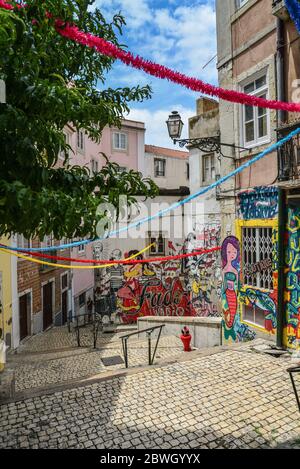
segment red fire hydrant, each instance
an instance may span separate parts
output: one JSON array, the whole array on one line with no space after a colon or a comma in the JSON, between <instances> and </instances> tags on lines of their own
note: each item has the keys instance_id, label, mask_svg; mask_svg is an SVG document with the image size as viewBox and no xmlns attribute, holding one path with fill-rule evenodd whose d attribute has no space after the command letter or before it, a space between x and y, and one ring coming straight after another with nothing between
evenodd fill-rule
<instances>
[{"instance_id":1,"label":"red fire hydrant","mask_svg":"<svg viewBox=\"0 0 300 469\"><path fill-rule=\"evenodd\" d=\"M192 337L188 328L185 326L182 330L182 334L180 337L182 341L184 347L184 351L187 352L191 351L191 347L190 345Z\"/></svg>"}]
</instances>

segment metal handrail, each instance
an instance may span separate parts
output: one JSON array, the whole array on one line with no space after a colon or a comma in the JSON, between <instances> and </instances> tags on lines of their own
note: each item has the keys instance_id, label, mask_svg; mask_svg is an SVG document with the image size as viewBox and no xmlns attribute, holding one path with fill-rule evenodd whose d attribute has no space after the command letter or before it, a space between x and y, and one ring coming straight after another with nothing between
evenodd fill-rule
<instances>
[{"instance_id":1,"label":"metal handrail","mask_svg":"<svg viewBox=\"0 0 300 469\"><path fill-rule=\"evenodd\" d=\"M81 314L80 314L69 317L68 318L67 320L68 332L71 332L70 325L73 321L75 318L78 325L78 318L83 317L91 316L90 315L89 313L83 313ZM91 323L88 321L84 321L84 323L79 327L82 327ZM91 314L93 316L94 316L99 313L93 312Z\"/></svg>"},{"instance_id":2,"label":"metal handrail","mask_svg":"<svg viewBox=\"0 0 300 469\"><path fill-rule=\"evenodd\" d=\"M148 337L148 355L149 365L153 364L158 345L163 327L165 327L164 323L163 325L157 326L156 326L149 328L130 333L120 337L122 341L122 346L125 364L125 367L128 368L128 347L127 342L129 338L129 337L143 333L146 333ZM151 346L151 336L152 332L157 329L160 329L157 339L153 354L152 355Z\"/></svg>"},{"instance_id":3,"label":"metal handrail","mask_svg":"<svg viewBox=\"0 0 300 469\"><path fill-rule=\"evenodd\" d=\"M88 313L76 315L77 316L72 316L71 319L76 319L76 326L75 324L74 328L76 330L77 340L77 344L79 348L81 346L80 339L80 329L86 326L87 325L92 324L93 326L93 336L94 342L93 340L94 349L96 349L96 345L98 336L99 326L102 325L102 319L101 317L98 313L94 312L92 314L92 318L91 320L80 325L79 324L78 322L80 317L85 316L85 317L89 315ZM70 333L70 322L72 321L68 321L68 329Z\"/></svg>"},{"instance_id":4,"label":"metal handrail","mask_svg":"<svg viewBox=\"0 0 300 469\"><path fill-rule=\"evenodd\" d=\"M300 373L300 365L296 365L298 366L292 367L287 369L288 374L289 373L292 384L293 389L298 406L300 412L300 398L297 391L293 375L293 373Z\"/></svg>"}]
</instances>

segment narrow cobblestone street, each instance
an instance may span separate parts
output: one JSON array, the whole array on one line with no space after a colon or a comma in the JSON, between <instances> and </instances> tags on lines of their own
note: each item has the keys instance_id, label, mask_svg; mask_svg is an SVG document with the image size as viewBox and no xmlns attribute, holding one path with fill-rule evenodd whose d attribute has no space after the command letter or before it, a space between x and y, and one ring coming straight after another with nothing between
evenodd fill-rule
<instances>
[{"instance_id":1,"label":"narrow cobblestone street","mask_svg":"<svg viewBox=\"0 0 300 469\"><path fill-rule=\"evenodd\" d=\"M81 333L81 341L84 346L79 348L75 346L76 338L74 333L69 333L66 327L51 328L45 333L31 338L23 343L19 348L17 354L9 355L8 365L15 373L16 392L18 393L26 390L43 388L52 385L69 382L73 380L84 379L98 374L125 369L124 361L116 365L104 366L102 358L115 357L123 358L122 344L120 338L125 332L107 334L99 333L96 350L91 347L93 337L90 328L85 328ZM145 366L148 362L148 344L144 334L139 337L135 336L130 339L128 350L129 367ZM157 364L183 355L181 340L174 336L160 338L154 363ZM154 348L156 341L154 337L152 343Z\"/></svg>"},{"instance_id":2,"label":"narrow cobblestone street","mask_svg":"<svg viewBox=\"0 0 300 469\"><path fill-rule=\"evenodd\" d=\"M231 350L217 349L210 355L201 357L187 354L176 363L144 369L135 373L103 380L81 387L77 387L0 406L0 419L1 425L0 448L164 448L300 448L300 423L299 414L286 369L291 361L285 358L277 358L253 351L249 344Z\"/></svg>"}]
</instances>

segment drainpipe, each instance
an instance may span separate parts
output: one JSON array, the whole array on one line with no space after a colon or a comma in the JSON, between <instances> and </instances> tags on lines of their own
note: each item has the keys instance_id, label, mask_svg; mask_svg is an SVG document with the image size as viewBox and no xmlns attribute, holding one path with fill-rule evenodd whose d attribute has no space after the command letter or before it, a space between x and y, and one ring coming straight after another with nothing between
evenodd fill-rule
<instances>
[{"instance_id":1,"label":"drainpipe","mask_svg":"<svg viewBox=\"0 0 300 469\"><path fill-rule=\"evenodd\" d=\"M285 292L285 249L284 240L286 228L287 218L286 216L287 212L286 195L284 190L278 187L278 256L278 297L277 320L277 333L276 344L278 348L283 348L283 333L285 317L284 290Z\"/></svg>"},{"instance_id":2,"label":"drainpipe","mask_svg":"<svg viewBox=\"0 0 300 469\"><path fill-rule=\"evenodd\" d=\"M287 208L286 199L286 193L282 188L278 188L278 297L277 320L277 331L276 344L278 348L283 348L283 333L285 317L284 293L285 287L285 249L284 240L287 220L286 219ZM277 17L277 40L276 63L276 73L277 99L280 101L285 101L286 94L285 91L285 83L284 76L285 72L284 51L284 21ZM287 115L286 111L279 110L277 113L277 128L281 126L286 121ZM280 154L278 149L277 153L278 169L278 174L281 173L281 169Z\"/></svg>"},{"instance_id":3,"label":"drainpipe","mask_svg":"<svg viewBox=\"0 0 300 469\"><path fill-rule=\"evenodd\" d=\"M277 88L277 100L281 101L285 101L285 83L284 76L285 72L284 53L284 21L277 17L277 40L276 63ZM277 127L286 121L286 111L280 109L277 114Z\"/></svg>"}]
</instances>

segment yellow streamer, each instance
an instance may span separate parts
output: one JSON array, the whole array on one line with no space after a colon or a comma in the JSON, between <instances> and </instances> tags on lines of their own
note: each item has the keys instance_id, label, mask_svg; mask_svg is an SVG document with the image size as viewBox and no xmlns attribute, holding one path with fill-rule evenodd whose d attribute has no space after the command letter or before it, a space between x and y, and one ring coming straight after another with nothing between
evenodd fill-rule
<instances>
[{"instance_id":1,"label":"yellow streamer","mask_svg":"<svg viewBox=\"0 0 300 469\"><path fill-rule=\"evenodd\" d=\"M119 264L104 264L93 266L78 266L58 264L53 263L31 258L29 255L22 255L15 251L11 251L3 248L0 248L0 252L3 252L7 254L14 255L22 259L39 264L43 265L47 265L53 267L55 267L67 269L99 269L107 267L110 267ZM154 243L153 243L144 248L144 249L133 255L128 258L122 259L125 261L131 260L137 257L150 249L156 244Z\"/></svg>"}]
</instances>

